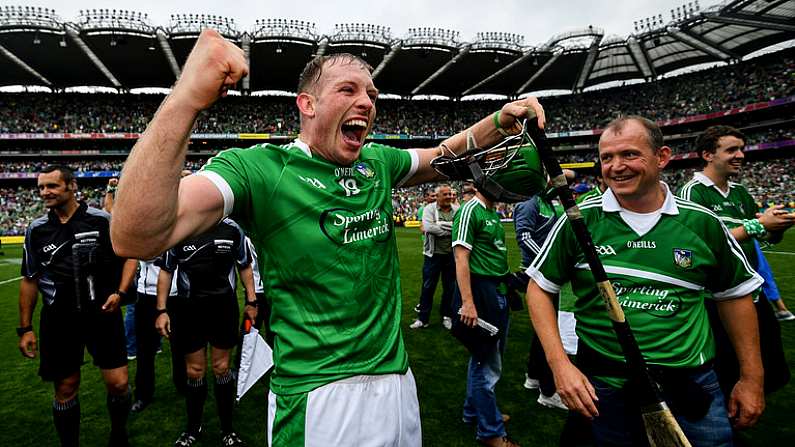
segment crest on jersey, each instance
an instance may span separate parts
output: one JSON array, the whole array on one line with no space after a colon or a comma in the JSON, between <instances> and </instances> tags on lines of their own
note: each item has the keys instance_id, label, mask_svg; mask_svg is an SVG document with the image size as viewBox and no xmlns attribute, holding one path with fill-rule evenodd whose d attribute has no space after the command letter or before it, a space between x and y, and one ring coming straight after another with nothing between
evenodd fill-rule
<instances>
[{"instance_id":1,"label":"crest on jersey","mask_svg":"<svg viewBox=\"0 0 795 447\"><path fill-rule=\"evenodd\" d=\"M673 250L674 262L676 265L684 269L692 268L692 251L685 249L674 248Z\"/></svg>"},{"instance_id":2,"label":"crest on jersey","mask_svg":"<svg viewBox=\"0 0 795 447\"><path fill-rule=\"evenodd\" d=\"M365 177L366 178L372 178L375 174L373 170L366 164L362 162L361 162L359 163L358 163L354 166L355 170Z\"/></svg>"}]
</instances>

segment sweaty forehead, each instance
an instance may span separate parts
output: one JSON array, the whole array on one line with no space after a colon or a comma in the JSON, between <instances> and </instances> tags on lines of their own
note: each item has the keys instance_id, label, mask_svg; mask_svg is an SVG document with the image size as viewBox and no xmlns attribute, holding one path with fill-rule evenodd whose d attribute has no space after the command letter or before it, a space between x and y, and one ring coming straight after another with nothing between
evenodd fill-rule
<instances>
[{"instance_id":1,"label":"sweaty forehead","mask_svg":"<svg viewBox=\"0 0 795 447\"><path fill-rule=\"evenodd\" d=\"M358 61L352 60L341 60L337 61L329 61L324 64L318 84L330 83L332 84L340 82L350 81L364 84L369 88L374 88L372 77L368 69Z\"/></svg>"}]
</instances>

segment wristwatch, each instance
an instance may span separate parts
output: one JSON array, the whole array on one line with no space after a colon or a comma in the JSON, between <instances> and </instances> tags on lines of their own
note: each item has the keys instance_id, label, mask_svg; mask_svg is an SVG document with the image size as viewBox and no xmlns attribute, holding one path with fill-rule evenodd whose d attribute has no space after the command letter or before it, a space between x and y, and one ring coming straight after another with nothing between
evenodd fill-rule
<instances>
[{"instance_id":1,"label":"wristwatch","mask_svg":"<svg viewBox=\"0 0 795 447\"><path fill-rule=\"evenodd\" d=\"M257 307L257 301L250 301L246 300L245 303L246 307L247 306Z\"/></svg>"},{"instance_id":2,"label":"wristwatch","mask_svg":"<svg viewBox=\"0 0 795 447\"><path fill-rule=\"evenodd\" d=\"M168 312L169 311L165 308L161 309L156 309L156 316L159 316Z\"/></svg>"},{"instance_id":3,"label":"wristwatch","mask_svg":"<svg viewBox=\"0 0 795 447\"><path fill-rule=\"evenodd\" d=\"M31 325L27 325L29 326L19 327L16 328L16 332L19 337L23 336L25 333L33 331L33 326Z\"/></svg>"}]
</instances>

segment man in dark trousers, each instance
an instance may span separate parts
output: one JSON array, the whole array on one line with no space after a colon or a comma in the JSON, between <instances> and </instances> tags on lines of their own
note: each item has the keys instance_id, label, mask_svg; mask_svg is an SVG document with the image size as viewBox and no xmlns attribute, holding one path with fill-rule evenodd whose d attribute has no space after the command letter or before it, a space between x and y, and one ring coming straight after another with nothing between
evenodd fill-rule
<instances>
[{"instance_id":1,"label":"man in dark trousers","mask_svg":"<svg viewBox=\"0 0 795 447\"><path fill-rule=\"evenodd\" d=\"M19 300L20 305L19 349L25 357L35 358L38 347L42 353L39 374L43 379L54 382L53 419L62 446L79 446L80 407L78 397L84 350L88 350L100 370L108 392L107 403L111 419L110 446L128 446L126 426L130 403L124 328L119 304L135 275L135 261L118 258L112 249L109 233L110 215L76 200L77 184L72 170L65 166L53 165L44 169L38 176L38 191L50 213L31 222L25 237ZM39 292L44 300L39 329L40 341L39 346L32 325L32 318Z\"/></svg>"},{"instance_id":2,"label":"man in dark trousers","mask_svg":"<svg viewBox=\"0 0 795 447\"><path fill-rule=\"evenodd\" d=\"M453 194L449 184L441 184L435 188L436 201L426 205L423 212L422 223L424 235L423 258L423 279L419 307L419 316L409 327L413 329L424 328L428 326L432 305L437 283L441 276L442 284L442 296L440 306L440 312L443 326L449 330L452 323L452 315L451 304L455 280L455 263L451 243L452 220L458 206L452 204Z\"/></svg>"}]
</instances>

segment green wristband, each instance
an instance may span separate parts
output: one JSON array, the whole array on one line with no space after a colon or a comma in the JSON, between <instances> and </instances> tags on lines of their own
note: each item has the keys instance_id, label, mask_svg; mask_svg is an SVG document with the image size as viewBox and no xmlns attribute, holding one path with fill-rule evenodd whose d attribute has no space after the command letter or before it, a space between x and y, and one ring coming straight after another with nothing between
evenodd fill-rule
<instances>
[{"instance_id":1,"label":"green wristband","mask_svg":"<svg viewBox=\"0 0 795 447\"><path fill-rule=\"evenodd\" d=\"M511 135L502 128L500 124L500 118L501 112L498 110L493 114L492 119L493 117L493 122L497 131L503 136L507 137Z\"/></svg>"},{"instance_id":2,"label":"green wristband","mask_svg":"<svg viewBox=\"0 0 795 447\"><path fill-rule=\"evenodd\" d=\"M764 227L758 219L747 219L743 221L743 226L746 232L750 236L755 237L765 235L766 231Z\"/></svg>"}]
</instances>

